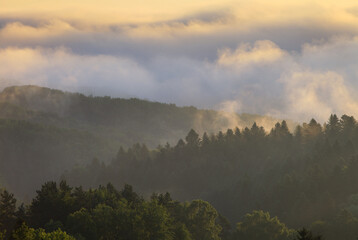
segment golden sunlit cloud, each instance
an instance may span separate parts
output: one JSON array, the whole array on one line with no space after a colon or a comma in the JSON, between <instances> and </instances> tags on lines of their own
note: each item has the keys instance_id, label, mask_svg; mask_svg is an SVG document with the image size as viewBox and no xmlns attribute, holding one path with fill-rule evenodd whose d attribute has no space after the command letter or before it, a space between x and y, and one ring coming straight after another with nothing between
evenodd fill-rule
<instances>
[{"instance_id":1,"label":"golden sunlit cloud","mask_svg":"<svg viewBox=\"0 0 358 240\"><path fill-rule=\"evenodd\" d=\"M1 8L0 12L2 16L15 17L53 18L64 18L74 20L88 21L94 23L128 23L151 22L169 20L181 16L194 13L200 11L210 11L222 6L226 6L230 1L220 0L222 1L198 0L194 1L188 0L177 1L171 0L153 0L149 1L143 0L138 0L126 1L106 0L99 2L95 0L85 0L74 1L66 0L62 1L48 0L36 0L32 1L22 0L16 0L12 1L0 0Z\"/></svg>"},{"instance_id":2,"label":"golden sunlit cloud","mask_svg":"<svg viewBox=\"0 0 358 240\"><path fill-rule=\"evenodd\" d=\"M97 24L116 24L139 23L152 23L188 17L203 12L213 12L224 9L230 10L237 20L239 25L248 25L260 23L282 23L289 21L294 21L300 24L313 20L318 21L324 21L328 20L331 23L340 23L351 24L357 21L357 10L358 4L354 1L342 0L344 1L323 0L319 1L299 0L290 1L274 0L270 1L262 0L244 0L238 1L216 0L189 0L176 1L172 0L141 0L125 1L105 0L100 2L93 0L85 0L74 1L66 0L62 1L48 0L36 0L32 1L24 0L0 0L0 13L2 17L24 18L47 19L52 19L57 18L61 19L74 20Z\"/></svg>"},{"instance_id":3,"label":"golden sunlit cloud","mask_svg":"<svg viewBox=\"0 0 358 240\"><path fill-rule=\"evenodd\" d=\"M275 0L271 1L259 0L225 1L221 0L205 1L200 0L192 1L179 1L165 0L145 1L141 0L129 1L104 0L99 5L98 1L71 1L37 0L31 1L19 0L9 1L0 0L0 14L4 28L0 29L3 42L12 42L17 43L27 41L40 43L61 36L84 34L113 33L120 37L124 36L133 39L151 39L155 41L182 41L179 39L200 36L205 37L215 35L227 38L227 35L242 36L273 34L278 34L269 32L280 28L289 28L288 32L293 31L291 35L296 34L294 29L305 29L313 34L318 31L329 32L335 32L332 34L357 34L358 17L358 4L353 1L342 1L338 3L332 0L320 1L287 1ZM327 36L317 34L310 40L317 40ZM268 37L254 40L273 40ZM299 37L303 37L308 33L302 33Z\"/></svg>"},{"instance_id":4,"label":"golden sunlit cloud","mask_svg":"<svg viewBox=\"0 0 358 240\"><path fill-rule=\"evenodd\" d=\"M239 66L258 63L270 63L278 60L284 56L285 52L280 49L280 48L270 41L257 41L254 46L247 44L242 45L235 50L235 52L231 52L231 50L227 49L220 51L220 56L217 63L224 65L235 65Z\"/></svg>"},{"instance_id":5,"label":"golden sunlit cloud","mask_svg":"<svg viewBox=\"0 0 358 240\"><path fill-rule=\"evenodd\" d=\"M97 1L93 0L64 1L46 0L0 0L0 66L0 88L13 84L35 84L68 90L84 91L90 88L99 95L128 96L201 107L264 114L301 120L313 116L320 120L325 120L329 112L358 114L358 100L353 92L358 89L358 63L358 2L345 0L341 1L325 0L312 1L254 0L190 0L176 1L172 0L134 1L112 0Z\"/></svg>"}]
</instances>

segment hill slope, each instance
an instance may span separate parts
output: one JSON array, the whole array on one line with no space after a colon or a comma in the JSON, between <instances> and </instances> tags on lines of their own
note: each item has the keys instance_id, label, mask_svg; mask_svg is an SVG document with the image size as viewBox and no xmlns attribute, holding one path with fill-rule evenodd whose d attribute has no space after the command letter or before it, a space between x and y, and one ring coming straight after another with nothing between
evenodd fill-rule
<instances>
[{"instance_id":1,"label":"hill slope","mask_svg":"<svg viewBox=\"0 0 358 240\"><path fill-rule=\"evenodd\" d=\"M166 104L136 99L128 99L86 96L78 93L71 93L35 86L16 86L4 89L0 94L0 183L19 195L29 194L38 187L41 182L52 179L57 179L63 171L71 169L76 165L84 166L97 157L102 161L109 162L116 154L121 146L131 146L137 142L144 143L150 148L169 142L174 145L180 138L184 138L192 127L200 133L206 132L215 132L236 126L250 126L255 120L259 124L267 123L273 126L276 120L266 117L244 114L240 115L208 110L202 110L192 107L178 107L173 104Z\"/></svg>"},{"instance_id":2,"label":"hill slope","mask_svg":"<svg viewBox=\"0 0 358 240\"><path fill-rule=\"evenodd\" d=\"M272 118L257 115L228 113L210 110L200 110L194 107L178 107L173 104L167 104L136 99L128 99L86 96L78 93L71 93L35 86L18 86L5 88L0 94L0 118L6 118L33 121L57 126L89 131L97 135L112 139L122 145L129 146L140 141L152 147L168 142L175 143L179 139L185 137L186 133L192 128L201 133L205 131L212 133L229 128L250 126L256 121L261 126L273 127L277 120Z\"/></svg>"}]
</instances>

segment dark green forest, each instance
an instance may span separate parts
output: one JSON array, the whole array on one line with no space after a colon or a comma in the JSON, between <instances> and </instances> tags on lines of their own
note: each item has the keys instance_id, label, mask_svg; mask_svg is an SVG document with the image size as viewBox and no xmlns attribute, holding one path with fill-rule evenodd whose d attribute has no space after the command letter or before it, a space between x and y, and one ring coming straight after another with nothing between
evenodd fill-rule
<instances>
[{"instance_id":1,"label":"dark green forest","mask_svg":"<svg viewBox=\"0 0 358 240\"><path fill-rule=\"evenodd\" d=\"M169 193L161 194L152 194L150 198L146 200L135 192L130 185L126 185L119 191L110 184L85 191L82 187L72 188L66 182L62 181L58 184L54 182L47 182L43 185L29 205L16 207L16 200L12 194L5 190L0 193L0 239L29 240L68 240L81 239L95 240L99 239L110 240L218 240L259 240L263 239L272 240L318 240L323 239L321 235L316 235L304 228L298 230L290 229L276 217L271 217L269 213L261 210L254 211L245 215L242 221L233 226L208 202L201 200L195 200L188 202L181 202L173 200Z\"/></svg>"},{"instance_id":2,"label":"dark green forest","mask_svg":"<svg viewBox=\"0 0 358 240\"><path fill-rule=\"evenodd\" d=\"M213 135L204 134L201 138L193 129L189 132L184 140L179 140L175 146L165 145L154 150L150 150L144 145L137 144L125 151L122 147L111 163L105 165L96 159L84 168L76 168L61 177L74 185L82 185L86 188L109 182L121 184L125 182L132 184L141 191L148 194L153 191L170 192L178 200L203 199L209 202L224 216L233 223L249 212L260 209L280 218L288 227L297 228L308 225L313 231L324 234L327 239L354 239L358 234L358 158L356 151L358 144L358 126L354 118L344 115L340 119L335 115L331 115L328 121L322 126L313 119L309 122L298 126L293 134L289 131L285 121L277 123L268 134L263 128L255 124L250 128L229 130Z\"/></svg>"},{"instance_id":3,"label":"dark green forest","mask_svg":"<svg viewBox=\"0 0 358 240\"><path fill-rule=\"evenodd\" d=\"M190 239L194 240L299 239L353 240L358 238L358 124L353 116L328 116L326 123L319 123L315 120L293 126L293 122L251 115L235 115L237 127L232 127L230 117L219 112L132 99L113 99L109 97L96 97L31 86L6 88L0 95L0 186L1 190L0 209L1 237L7 239ZM262 127L271 121L272 128ZM139 193L133 192L132 185Z\"/></svg>"}]
</instances>

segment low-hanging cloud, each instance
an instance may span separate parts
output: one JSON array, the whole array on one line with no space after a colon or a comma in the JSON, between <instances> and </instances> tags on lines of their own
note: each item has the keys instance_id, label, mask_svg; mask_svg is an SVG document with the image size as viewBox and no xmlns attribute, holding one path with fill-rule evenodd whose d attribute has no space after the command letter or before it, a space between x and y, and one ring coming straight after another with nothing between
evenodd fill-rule
<instances>
[{"instance_id":1,"label":"low-hanging cloud","mask_svg":"<svg viewBox=\"0 0 358 240\"><path fill-rule=\"evenodd\" d=\"M151 73L148 72L135 62L129 59L102 55L94 56L78 55L74 54L69 50L64 48L50 49L37 48L33 49L29 48L8 48L4 49L0 49L0 75L3 80L1 86L2 88L9 84L9 79L13 79L14 84L32 84L62 89L70 91L84 91L90 94L98 93L112 95L116 94L126 96L132 96L136 95L146 97L146 94L151 94L156 84L152 79Z\"/></svg>"},{"instance_id":2,"label":"low-hanging cloud","mask_svg":"<svg viewBox=\"0 0 358 240\"><path fill-rule=\"evenodd\" d=\"M358 89L358 52L357 7L352 3L343 1L338 7L330 0L313 4L308 1L292 2L255 0L257 1L243 1L239 4L214 5L210 8L183 14L185 7L171 17L156 15L151 22L147 16L125 21L114 17L115 21L106 20L90 21L85 15L77 17L70 12L53 12L54 16L36 14L2 14L0 21L0 88L16 84L32 84L97 95L108 95L116 97L137 97L151 100L229 111L267 114L276 117L307 121L312 117L324 122L330 113L358 115L358 100L355 93ZM107 13L107 9L99 9L99 14Z\"/></svg>"},{"instance_id":3,"label":"low-hanging cloud","mask_svg":"<svg viewBox=\"0 0 358 240\"><path fill-rule=\"evenodd\" d=\"M106 95L128 97L137 97L166 102L172 102L182 105L194 105L205 108L230 109L230 111L256 113L307 121L311 116L323 121L330 113L358 115L358 106L354 91L358 90L355 82L358 72L358 54L354 54L358 49L358 38L336 38L324 43L316 44L306 44L301 53L285 51L271 41L258 41L252 45L247 43L240 45L234 50L223 49L219 51L215 61L203 61L187 58L179 58L159 57L155 58L148 64L141 64L132 59L118 56L98 55L78 55L65 48L50 49L46 48L6 48L0 50L0 75L2 79L14 79L17 84L35 84L72 91L78 91L100 95ZM346 45L350 50L343 58L338 54ZM1 88L9 84L9 80L2 83Z\"/></svg>"}]
</instances>

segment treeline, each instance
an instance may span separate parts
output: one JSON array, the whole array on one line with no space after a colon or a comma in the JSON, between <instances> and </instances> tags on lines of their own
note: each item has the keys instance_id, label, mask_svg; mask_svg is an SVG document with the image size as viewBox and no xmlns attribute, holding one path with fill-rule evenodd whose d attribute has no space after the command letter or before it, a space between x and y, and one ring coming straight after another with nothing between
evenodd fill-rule
<instances>
[{"instance_id":1,"label":"treeline","mask_svg":"<svg viewBox=\"0 0 358 240\"><path fill-rule=\"evenodd\" d=\"M179 140L175 146L166 145L152 151L144 145L137 144L127 150L121 149L110 164L104 164L96 159L85 168L77 167L62 177L74 185L82 185L89 187L110 182L117 184L130 183L146 194L155 191L170 191L176 199L185 200L200 198L210 202L225 216L232 222L242 219L243 215L256 209L262 209L276 215L291 227L310 226L316 231L323 233L329 239L353 239L358 233L358 156L356 152L358 145L358 129L356 119L345 115L340 118L332 114L326 124L322 125L313 119L309 122L298 126L294 133L290 132L285 121L276 124L274 128L267 133L264 128L255 124L250 128L228 130L214 135L205 134L201 137L192 129L184 140Z\"/></svg>"},{"instance_id":2,"label":"treeline","mask_svg":"<svg viewBox=\"0 0 358 240\"><path fill-rule=\"evenodd\" d=\"M72 169L74 165L84 166L95 157L107 163L115 156L120 146L128 147L137 142L145 142L149 148L154 148L159 144L169 142L174 143L180 138L184 137L189 129L194 128L201 131L205 130L215 132L231 124L232 118L240 125L250 125L255 121L265 121L274 124L274 120L268 117L245 114L232 114L228 117L219 112L211 110L201 110L194 107L179 107L173 104L167 104L137 99L130 99L90 96L78 93L72 93L35 86L16 86L5 88L0 94L0 186L4 186L12 191L22 200L30 200L33 192L45 181L56 180L66 170Z\"/></svg>"},{"instance_id":3,"label":"treeline","mask_svg":"<svg viewBox=\"0 0 358 240\"><path fill-rule=\"evenodd\" d=\"M250 125L255 121L265 121L274 124L274 119L264 116L245 114L231 114L229 118L218 111L208 110L201 110L194 107L179 107L174 104L168 104L143 100L134 98L130 99L93 96L88 96L78 93L63 92L58 90L35 86L16 86L5 88L0 94L0 118L9 119L24 120L49 125L87 131L97 136L111 140L112 143L130 146L134 143L139 142L144 142L150 147L154 147L161 143L168 141L175 141L184 136L188 130L192 128L214 132L228 126L232 120L241 125Z\"/></svg>"},{"instance_id":4,"label":"treeline","mask_svg":"<svg viewBox=\"0 0 358 240\"><path fill-rule=\"evenodd\" d=\"M83 190L82 187L72 188L62 180L59 184L52 182L45 183L28 206L21 205L17 208L14 196L4 189L0 193L0 239L29 240L70 240L79 239L96 240L100 239L107 240L230 240L320 240L322 237L304 229L297 231L290 229L276 217L271 217L269 213L261 211L255 211L245 215L244 220L240 222L233 228L227 220L217 212L215 208L207 202L202 200L194 200L190 202L179 202L172 199L169 193L161 194L152 194L150 198L146 200L135 192L130 185L125 185L123 189L119 191L110 184L95 189Z\"/></svg>"}]
</instances>

